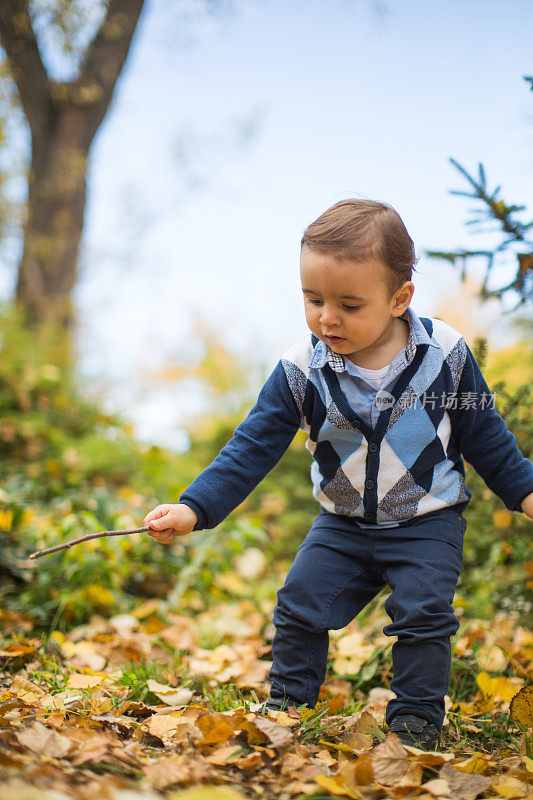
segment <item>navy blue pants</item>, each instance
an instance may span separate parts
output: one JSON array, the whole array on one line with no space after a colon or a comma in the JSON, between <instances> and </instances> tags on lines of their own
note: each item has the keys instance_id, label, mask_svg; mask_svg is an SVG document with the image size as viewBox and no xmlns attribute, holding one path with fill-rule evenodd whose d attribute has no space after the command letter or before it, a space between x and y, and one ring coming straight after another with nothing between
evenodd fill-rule
<instances>
[{"instance_id":1,"label":"navy blue pants","mask_svg":"<svg viewBox=\"0 0 533 800\"><path fill-rule=\"evenodd\" d=\"M269 674L272 698L298 705L306 703L311 707L316 706L320 688L325 679L330 629L344 628L387 584L392 591L385 601L385 608L392 622L383 628L385 635L398 637L392 646L393 677L389 687L397 696L387 704L385 720L388 725L399 712L418 714L441 729L445 714L444 697L448 690L451 664L451 636L457 632L459 624L451 605L462 565L465 518L453 508L446 508L414 518L394 528L361 528L354 520L321 509L300 548L280 590L273 620L276 630L272 645L273 664Z\"/></svg>"}]
</instances>

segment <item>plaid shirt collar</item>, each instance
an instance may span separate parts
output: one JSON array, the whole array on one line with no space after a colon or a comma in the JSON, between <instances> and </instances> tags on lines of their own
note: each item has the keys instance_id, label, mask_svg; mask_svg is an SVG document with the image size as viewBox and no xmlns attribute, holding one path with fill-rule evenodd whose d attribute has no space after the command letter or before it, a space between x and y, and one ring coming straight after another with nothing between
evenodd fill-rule
<instances>
[{"instance_id":1,"label":"plaid shirt collar","mask_svg":"<svg viewBox=\"0 0 533 800\"><path fill-rule=\"evenodd\" d=\"M408 342L405 348L405 353L408 364L412 361L415 355L417 345L424 344L438 348L439 346L428 334L415 311L408 307L400 318L406 320L409 326L409 333ZM326 344L319 340L316 345L309 363L309 368L321 368L328 362L332 370L339 373L345 371L346 367L344 356L335 352Z\"/></svg>"}]
</instances>

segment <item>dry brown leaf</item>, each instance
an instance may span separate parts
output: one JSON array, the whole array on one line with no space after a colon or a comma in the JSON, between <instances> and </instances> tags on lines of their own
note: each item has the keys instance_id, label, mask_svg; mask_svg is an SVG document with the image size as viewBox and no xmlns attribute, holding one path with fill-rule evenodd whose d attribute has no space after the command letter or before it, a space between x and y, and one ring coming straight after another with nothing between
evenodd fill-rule
<instances>
[{"instance_id":1,"label":"dry brown leaf","mask_svg":"<svg viewBox=\"0 0 533 800\"><path fill-rule=\"evenodd\" d=\"M332 695L334 696L339 694L343 696L346 706L352 698L352 685L350 681L338 678L339 679L329 680L320 688L319 701L327 699Z\"/></svg>"},{"instance_id":2,"label":"dry brown leaf","mask_svg":"<svg viewBox=\"0 0 533 800\"><path fill-rule=\"evenodd\" d=\"M233 735L234 731L233 727L228 721L223 714L215 712L209 712L199 716L196 721L196 725L202 733L204 737L197 743L203 746L216 744L227 741L228 737Z\"/></svg>"},{"instance_id":3,"label":"dry brown leaf","mask_svg":"<svg viewBox=\"0 0 533 800\"><path fill-rule=\"evenodd\" d=\"M202 739L202 732L193 724L189 722L184 722L180 716L176 715L157 714L151 717L148 723L148 732L153 736L155 736L165 743L168 742L178 740L186 741L189 737L196 741Z\"/></svg>"},{"instance_id":4,"label":"dry brown leaf","mask_svg":"<svg viewBox=\"0 0 533 800\"><path fill-rule=\"evenodd\" d=\"M41 712L41 716L46 719L46 723L54 728L58 729L64 724L65 718L65 713L61 711L55 711L51 713Z\"/></svg>"},{"instance_id":5,"label":"dry brown leaf","mask_svg":"<svg viewBox=\"0 0 533 800\"><path fill-rule=\"evenodd\" d=\"M111 744L109 737L97 734L93 736L91 740L87 741L78 752L72 762L77 766L93 761L98 762L102 760L109 752Z\"/></svg>"},{"instance_id":6,"label":"dry brown leaf","mask_svg":"<svg viewBox=\"0 0 533 800\"><path fill-rule=\"evenodd\" d=\"M246 773L250 773L255 771L263 765L263 760L261 754L258 752L254 752L245 757L238 760L237 765L240 770Z\"/></svg>"},{"instance_id":7,"label":"dry brown leaf","mask_svg":"<svg viewBox=\"0 0 533 800\"><path fill-rule=\"evenodd\" d=\"M450 789L449 785L446 780L439 778L428 781L422 787L427 791L428 791L433 795L437 797L450 797Z\"/></svg>"},{"instance_id":8,"label":"dry brown leaf","mask_svg":"<svg viewBox=\"0 0 533 800\"><path fill-rule=\"evenodd\" d=\"M147 680L148 689L160 699L168 706L174 706L187 705L192 699L193 693L191 690L184 687L172 687L168 685L163 685L152 679Z\"/></svg>"},{"instance_id":9,"label":"dry brown leaf","mask_svg":"<svg viewBox=\"0 0 533 800\"><path fill-rule=\"evenodd\" d=\"M224 746L217 748L211 753L204 757L206 761L213 765L222 766L235 763L242 755L242 747L239 745L231 745L227 746Z\"/></svg>"},{"instance_id":10,"label":"dry brown leaf","mask_svg":"<svg viewBox=\"0 0 533 800\"><path fill-rule=\"evenodd\" d=\"M268 738L274 748L279 749L289 746L293 742L294 738L293 734L285 727L269 720L267 717L255 716L254 724L258 729L262 733Z\"/></svg>"},{"instance_id":11,"label":"dry brown leaf","mask_svg":"<svg viewBox=\"0 0 533 800\"><path fill-rule=\"evenodd\" d=\"M72 749L72 742L66 737L47 727L39 722L34 722L32 726L16 732L15 735L20 744L38 754L44 755L56 758L62 758Z\"/></svg>"},{"instance_id":12,"label":"dry brown leaf","mask_svg":"<svg viewBox=\"0 0 533 800\"><path fill-rule=\"evenodd\" d=\"M78 690L68 689L54 695L45 695L40 699L39 704L42 708L47 707L60 711L65 710L66 705L70 708L79 703L79 701L83 700L83 694Z\"/></svg>"},{"instance_id":13,"label":"dry brown leaf","mask_svg":"<svg viewBox=\"0 0 533 800\"><path fill-rule=\"evenodd\" d=\"M171 754L173 755L160 757L154 762L145 767L144 772L145 776L154 789L161 791L173 785L183 785L216 779L217 771L204 760L193 760L189 755ZM170 798L179 796L178 794L166 795Z\"/></svg>"},{"instance_id":14,"label":"dry brown leaf","mask_svg":"<svg viewBox=\"0 0 533 800\"><path fill-rule=\"evenodd\" d=\"M289 775L294 778L296 771L306 764L306 759L296 752L287 752L284 756L281 767L281 771L283 775Z\"/></svg>"},{"instance_id":15,"label":"dry brown leaf","mask_svg":"<svg viewBox=\"0 0 533 800\"><path fill-rule=\"evenodd\" d=\"M314 758L324 764L325 766L330 767L336 765L337 763L336 759L332 757L328 749L322 749Z\"/></svg>"},{"instance_id":16,"label":"dry brown leaf","mask_svg":"<svg viewBox=\"0 0 533 800\"><path fill-rule=\"evenodd\" d=\"M0 658L7 658L5 659L17 658L28 655L33 654L41 643L38 639L30 640L21 640L18 642L11 644L0 650Z\"/></svg>"},{"instance_id":17,"label":"dry brown leaf","mask_svg":"<svg viewBox=\"0 0 533 800\"><path fill-rule=\"evenodd\" d=\"M398 736L394 733L389 733L383 743L374 748L374 750L370 753L376 781L385 786L394 786L402 777L408 769L407 751Z\"/></svg>"},{"instance_id":18,"label":"dry brown leaf","mask_svg":"<svg viewBox=\"0 0 533 800\"><path fill-rule=\"evenodd\" d=\"M40 687L20 675L16 674L9 688L9 692L20 698L25 702L31 704L37 701L45 695L45 691Z\"/></svg>"},{"instance_id":19,"label":"dry brown leaf","mask_svg":"<svg viewBox=\"0 0 533 800\"><path fill-rule=\"evenodd\" d=\"M106 714L95 715L91 715L91 720L101 724L105 727L123 736L129 736L137 729L138 723L131 718L124 716L116 716L110 713L104 713Z\"/></svg>"},{"instance_id":20,"label":"dry brown leaf","mask_svg":"<svg viewBox=\"0 0 533 800\"><path fill-rule=\"evenodd\" d=\"M477 774L459 771L449 764L446 764L440 771L439 776L445 780L449 786L449 794L456 800L475 800L476 797L488 789L491 783L491 779Z\"/></svg>"},{"instance_id":21,"label":"dry brown leaf","mask_svg":"<svg viewBox=\"0 0 533 800\"><path fill-rule=\"evenodd\" d=\"M372 734L368 734L356 732L350 732L342 735L341 741L356 752L359 753L359 752L372 749L373 744L373 738Z\"/></svg>"},{"instance_id":22,"label":"dry brown leaf","mask_svg":"<svg viewBox=\"0 0 533 800\"><path fill-rule=\"evenodd\" d=\"M361 714L358 720L352 729L352 732L356 732L366 734L372 734L377 732L381 733L379 725L376 719L372 714L365 710Z\"/></svg>"},{"instance_id":23,"label":"dry brown leaf","mask_svg":"<svg viewBox=\"0 0 533 800\"><path fill-rule=\"evenodd\" d=\"M20 716L19 711L21 709L31 709L31 706L27 705L20 697L14 696L10 696L8 692L4 694L8 696L4 699L0 699L0 718L1 718L7 715L11 717L14 716L13 713L16 709L16 717Z\"/></svg>"},{"instance_id":24,"label":"dry brown leaf","mask_svg":"<svg viewBox=\"0 0 533 800\"><path fill-rule=\"evenodd\" d=\"M426 751L407 744L403 746L405 747L409 755L409 760L415 762L424 767L432 767L443 764L454 759L455 757L453 753L444 753L436 751Z\"/></svg>"},{"instance_id":25,"label":"dry brown leaf","mask_svg":"<svg viewBox=\"0 0 533 800\"><path fill-rule=\"evenodd\" d=\"M284 711L276 711L272 710L274 711L269 711L269 716L273 717L277 723L284 727L291 728L299 725L300 723L299 719L296 719Z\"/></svg>"},{"instance_id":26,"label":"dry brown leaf","mask_svg":"<svg viewBox=\"0 0 533 800\"><path fill-rule=\"evenodd\" d=\"M268 676L272 663L271 661L266 661L255 659L249 663L246 668L238 678L237 683L240 687L249 689L252 688L260 688Z\"/></svg>"},{"instance_id":27,"label":"dry brown leaf","mask_svg":"<svg viewBox=\"0 0 533 800\"><path fill-rule=\"evenodd\" d=\"M376 720L379 726L383 726L385 721L385 714L388 703L391 699L395 698L395 694L391 690L384 687L374 687L369 691L366 707L366 711L372 715Z\"/></svg>"},{"instance_id":28,"label":"dry brown leaf","mask_svg":"<svg viewBox=\"0 0 533 800\"><path fill-rule=\"evenodd\" d=\"M366 786L374 782L374 772L372 760L369 754L360 755L355 761L344 760L339 767L339 772L343 777L347 786Z\"/></svg>"},{"instance_id":29,"label":"dry brown leaf","mask_svg":"<svg viewBox=\"0 0 533 800\"><path fill-rule=\"evenodd\" d=\"M403 797L406 791L421 786L423 775L423 769L421 765L415 762L410 761L407 770L399 781L392 787L392 791L395 795L395 797Z\"/></svg>"}]
</instances>

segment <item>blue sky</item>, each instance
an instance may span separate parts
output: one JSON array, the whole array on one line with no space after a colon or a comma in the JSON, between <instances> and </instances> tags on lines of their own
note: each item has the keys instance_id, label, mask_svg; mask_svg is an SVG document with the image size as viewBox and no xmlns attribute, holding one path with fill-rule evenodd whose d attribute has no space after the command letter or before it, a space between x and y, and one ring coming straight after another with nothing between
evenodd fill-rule
<instances>
[{"instance_id":1,"label":"blue sky","mask_svg":"<svg viewBox=\"0 0 533 800\"><path fill-rule=\"evenodd\" d=\"M449 189L466 190L466 183L448 160L452 156L473 173L483 161L491 189L501 183L503 200L530 203L533 165L533 94L521 76L533 74L533 5L527 0L482 0L435 2L393 0L383 3L343 0L259 0L239 3L225 16L206 19L189 29L191 41L183 47L183 28L174 2L153 0L146 7L112 107L92 150L86 234L76 298L80 312L79 342L81 370L106 390L111 404L133 417L142 439L180 446L179 420L200 402L193 391L149 389L140 371L160 366L168 359L194 360L200 349L192 324L199 314L223 332L224 339L235 352L273 367L282 351L306 332L298 275L299 241L305 226L336 200L355 195L388 202L401 214L418 250L492 246L500 239L492 234L472 235L465 223L474 201L449 195ZM441 298L457 286L456 272L442 262L422 258L415 279L414 310L431 316ZM243 144L242 130L253 131Z\"/></svg>"}]
</instances>

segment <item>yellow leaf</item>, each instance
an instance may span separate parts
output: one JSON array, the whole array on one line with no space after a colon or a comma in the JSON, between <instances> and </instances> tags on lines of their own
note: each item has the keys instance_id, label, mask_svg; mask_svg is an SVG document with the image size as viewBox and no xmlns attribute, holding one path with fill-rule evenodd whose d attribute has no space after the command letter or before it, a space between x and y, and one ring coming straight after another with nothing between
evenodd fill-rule
<instances>
[{"instance_id":1,"label":"yellow leaf","mask_svg":"<svg viewBox=\"0 0 533 800\"><path fill-rule=\"evenodd\" d=\"M60 642L60 648L63 655L67 658L72 658L76 653L76 645L69 640L65 640Z\"/></svg>"},{"instance_id":2,"label":"yellow leaf","mask_svg":"<svg viewBox=\"0 0 533 800\"><path fill-rule=\"evenodd\" d=\"M159 600L154 599L150 599L140 603L130 614L140 620L153 614L159 609Z\"/></svg>"},{"instance_id":3,"label":"yellow leaf","mask_svg":"<svg viewBox=\"0 0 533 800\"><path fill-rule=\"evenodd\" d=\"M501 509L493 512L493 521L496 526L500 528L505 528L509 527L512 521L512 514L509 510Z\"/></svg>"},{"instance_id":4,"label":"yellow leaf","mask_svg":"<svg viewBox=\"0 0 533 800\"><path fill-rule=\"evenodd\" d=\"M528 757L529 756L524 755L522 758L527 770L532 773L533 773L533 759Z\"/></svg>"},{"instance_id":5,"label":"yellow leaf","mask_svg":"<svg viewBox=\"0 0 533 800\"><path fill-rule=\"evenodd\" d=\"M212 785L206 785L193 787L180 791L170 793L166 795L167 800L245 800L245 796L241 793L232 788Z\"/></svg>"},{"instance_id":6,"label":"yellow leaf","mask_svg":"<svg viewBox=\"0 0 533 800\"><path fill-rule=\"evenodd\" d=\"M233 728L228 722L226 718L220 713L213 713L209 712L200 716L196 722L196 726L201 730L203 737L201 744L206 745L217 744L221 742L225 742L233 733Z\"/></svg>"},{"instance_id":7,"label":"yellow leaf","mask_svg":"<svg viewBox=\"0 0 533 800\"><path fill-rule=\"evenodd\" d=\"M529 685L522 688L511 700L509 711L512 718L524 726L529 727L533 727L533 686Z\"/></svg>"},{"instance_id":8,"label":"yellow leaf","mask_svg":"<svg viewBox=\"0 0 533 800\"><path fill-rule=\"evenodd\" d=\"M66 684L72 688L83 689L92 688L100 684L106 679L107 675L85 675L77 673L72 673L69 678Z\"/></svg>"},{"instance_id":9,"label":"yellow leaf","mask_svg":"<svg viewBox=\"0 0 533 800\"><path fill-rule=\"evenodd\" d=\"M9 510L4 509L0 509L0 529L3 529L5 531L10 531L11 529L13 518L13 512L10 508Z\"/></svg>"},{"instance_id":10,"label":"yellow leaf","mask_svg":"<svg viewBox=\"0 0 533 800\"><path fill-rule=\"evenodd\" d=\"M491 678L488 673L483 671L477 677L477 683L484 695L491 697L499 696L502 701L507 702L511 700L517 692L517 688L523 683L523 680L515 678L511 679L501 676Z\"/></svg>"},{"instance_id":11,"label":"yellow leaf","mask_svg":"<svg viewBox=\"0 0 533 800\"><path fill-rule=\"evenodd\" d=\"M525 797L527 793L527 785L521 781L511 776L499 776L491 785L491 789L496 792L499 796L512 800Z\"/></svg>"},{"instance_id":12,"label":"yellow leaf","mask_svg":"<svg viewBox=\"0 0 533 800\"><path fill-rule=\"evenodd\" d=\"M507 665L508 659L500 646L496 645L485 645L480 647L476 654L477 662L484 671L497 672L503 672Z\"/></svg>"},{"instance_id":13,"label":"yellow leaf","mask_svg":"<svg viewBox=\"0 0 533 800\"><path fill-rule=\"evenodd\" d=\"M299 715L302 722L304 722L315 713L315 709L313 708L308 708L304 707L299 710Z\"/></svg>"},{"instance_id":14,"label":"yellow leaf","mask_svg":"<svg viewBox=\"0 0 533 800\"><path fill-rule=\"evenodd\" d=\"M332 777L320 774L315 777L315 782L321 787L325 789L333 795L338 796L353 798L356 800L360 800L362 796L361 794L347 788L344 784L343 776Z\"/></svg>"},{"instance_id":15,"label":"yellow leaf","mask_svg":"<svg viewBox=\"0 0 533 800\"><path fill-rule=\"evenodd\" d=\"M95 584L88 584L84 589L83 593L92 605L96 607L100 606L102 607L113 606L115 603L115 599L109 589L98 584L94 583Z\"/></svg>"},{"instance_id":16,"label":"yellow leaf","mask_svg":"<svg viewBox=\"0 0 533 800\"><path fill-rule=\"evenodd\" d=\"M455 769L469 773L482 774L486 775L490 772L490 767L485 756L479 752L474 752L469 759L456 763L453 765Z\"/></svg>"}]
</instances>

